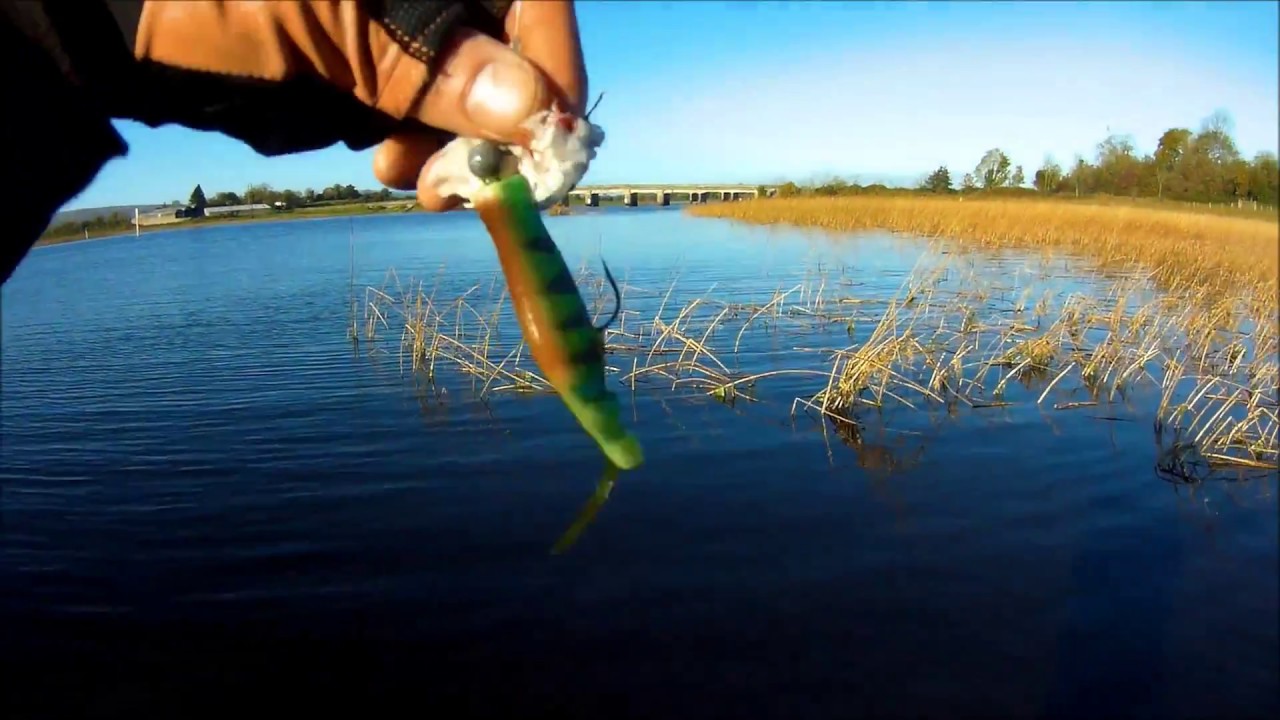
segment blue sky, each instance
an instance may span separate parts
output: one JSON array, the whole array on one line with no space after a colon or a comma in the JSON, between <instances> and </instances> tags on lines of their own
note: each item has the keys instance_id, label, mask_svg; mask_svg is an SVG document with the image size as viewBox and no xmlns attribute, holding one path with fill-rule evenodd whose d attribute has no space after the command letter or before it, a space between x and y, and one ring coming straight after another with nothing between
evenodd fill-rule
<instances>
[{"instance_id":1,"label":"blue sky","mask_svg":"<svg viewBox=\"0 0 1280 720\"><path fill-rule=\"evenodd\" d=\"M578 11L593 95L603 89L607 95L593 116L608 136L585 182L772 182L838 175L851 179L916 177L946 163L956 178L973 168L987 148L1001 147L1030 175L1050 152L1064 165L1078 152L1089 158L1108 131L1132 134L1140 151L1150 151L1162 131L1174 125L1194 128L1215 109L1226 109L1234 119L1236 140L1248 157L1260 150L1276 151L1280 129L1276 2L1093 3L847 2L610 2L579 0ZM378 188L370 167L372 150L355 153L341 145L295 156L264 158L232 138L170 126L155 129L131 122L116 123L130 146L129 156L111 162L67 208L184 200L197 182L210 194L264 181L278 188L323 187L336 182Z\"/></svg>"}]
</instances>

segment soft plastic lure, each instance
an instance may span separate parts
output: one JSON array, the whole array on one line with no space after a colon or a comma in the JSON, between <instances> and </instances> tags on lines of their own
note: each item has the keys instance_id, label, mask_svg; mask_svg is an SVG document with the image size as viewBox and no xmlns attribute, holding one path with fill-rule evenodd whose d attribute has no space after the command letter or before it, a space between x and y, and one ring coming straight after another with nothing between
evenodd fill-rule
<instances>
[{"instance_id":1,"label":"soft plastic lure","mask_svg":"<svg viewBox=\"0 0 1280 720\"><path fill-rule=\"evenodd\" d=\"M472 148L468 156L469 169L483 184L470 199L493 240L522 332L535 362L571 412L612 463L622 470L632 470L644 461L639 441L623 425L618 399L605 385L603 330L592 325L586 305L559 250L545 227L529 181L518 172L501 179L502 153L493 143L483 142Z\"/></svg>"}]
</instances>

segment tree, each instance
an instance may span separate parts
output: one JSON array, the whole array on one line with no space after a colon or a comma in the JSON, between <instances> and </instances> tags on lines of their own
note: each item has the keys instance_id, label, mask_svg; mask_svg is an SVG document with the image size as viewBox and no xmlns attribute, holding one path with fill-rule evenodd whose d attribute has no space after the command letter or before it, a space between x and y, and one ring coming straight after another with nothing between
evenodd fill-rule
<instances>
[{"instance_id":1,"label":"tree","mask_svg":"<svg viewBox=\"0 0 1280 720\"><path fill-rule=\"evenodd\" d=\"M250 185L246 190L243 197L245 204L256 204L261 203L268 204L274 200L274 192L270 185L263 183Z\"/></svg>"},{"instance_id":2,"label":"tree","mask_svg":"<svg viewBox=\"0 0 1280 720\"><path fill-rule=\"evenodd\" d=\"M838 177L834 177L815 188L815 194L822 196L833 197L843 195L847 193L850 187L848 182L842 178Z\"/></svg>"},{"instance_id":3,"label":"tree","mask_svg":"<svg viewBox=\"0 0 1280 720\"><path fill-rule=\"evenodd\" d=\"M1070 175L1071 182L1074 186L1075 196L1079 197L1089 169L1089 165L1080 154L1075 155L1075 162Z\"/></svg>"},{"instance_id":4,"label":"tree","mask_svg":"<svg viewBox=\"0 0 1280 720\"><path fill-rule=\"evenodd\" d=\"M243 204L242 198L237 194L233 192L227 192L223 191L215 194L209 204L212 206L231 206Z\"/></svg>"},{"instance_id":5,"label":"tree","mask_svg":"<svg viewBox=\"0 0 1280 720\"><path fill-rule=\"evenodd\" d=\"M1214 162L1220 165L1224 165L1239 157L1239 152L1231 136L1233 123L1228 113L1222 110L1217 110L1202 122L1201 131L1195 136L1195 144L1202 147L1205 153Z\"/></svg>"},{"instance_id":6,"label":"tree","mask_svg":"<svg viewBox=\"0 0 1280 720\"><path fill-rule=\"evenodd\" d=\"M1094 191L1103 193L1132 195L1136 193L1139 181L1138 164L1133 141L1130 136L1112 133L1097 145L1097 160Z\"/></svg>"},{"instance_id":7,"label":"tree","mask_svg":"<svg viewBox=\"0 0 1280 720\"><path fill-rule=\"evenodd\" d=\"M1219 109L1202 122L1201 130L1192 137L1188 151L1183 160L1181 173L1186 184L1188 199L1211 202L1232 196L1232 184L1230 176L1230 167L1241 156L1230 134L1232 124L1229 115Z\"/></svg>"},{"instance_id":8,"label":"tree","mask_svg":"<svg viewBox=\"0 0 1280 720\"><path fill-rule=\"evenodd\" d=\"M1097 145L1098 165L1103 166L1133 156L1135 151L1133 140L1131 136L1112 133Z\"/></svg>"},{"instance_id":9,"label":"tree","mask_svg":"<svg viewBox=\"0 0 1280 720\"><path fill-rule=\"evenodd\" d=\"M987 151L976 167L974 173L984 189L990 189L994 187L1005 186L1008 182L1011 163L1007 155L997 147Z\"/></svg>"},{"instance_id":10,"label":"tree","mask_svg":"<svg viewBox=\"0 0 1280 720\"><path fill-rule=\"evenodd\" d=\"M780 198L796 196L800 194L800 187L794 182L788 181L778 186L776 196Z\"/></svg>"},{"instance_id":11,"label":"tree","mask_svg":"<svg viewBox=\"0 0 1280 720\"><path fill-rule=\"evenodd\" d=\"M1137 160L1135 166L1138 177L1135 186L1135 195L1146 197L1159 196L1160 190L1154 169L1155 165L1154 155L1148 154Z\"/></svg>"},{"instance_id":12,"label":"tree","mask_svg":"<svg viewBox=\"0 0 1280 720\"><path fill-rule=\"evenodd\" d=\"M188 204L198 209L204 209L208 204L205 194L200 184L197 184L191 193L189 199Z\"/></svg>"},{"instance_id":13,"label":"tree","mask_svg":"<svg viewBox=\"0 0 1280 720\"><path fill-rule=\"evenodd\" d=\"M1227 176L1232 196L1239 202L1251 196L1251 184L1252 176L1250 164L1245 160L1238 158L1230 164Z\"/></svg>"},{"instance_id":14,"label":"tree","mask_svg":"<svg viewBox=\"0 0 1280 720\"><path fill-rule=\"evenodd\" d=\"M1033 183L1035 188L1042 193L1047 193L1056 191L1063 178L1063 173L1061 168L1051 156L1046 156L1044 163L1040 169L1035 172Z\"/></svg>"},{"instance_id":15,"label":"tree","mask_svg":"<svg viewBox=\"0 0 1280 720\"><path fill-rule=\"evenodd\" d=\"M1264 152L1257 153L1250 167L1249 191L1253 199L1264 204L1276 205L1280 194L1280 163L1274 153Z\"/></svg>"},{"instance_id":16,"label":"tree","mask_svg":"<svg viewBox=\"0 0 1280 720\"><path fill-rule=\"evenodd\" d=\"M1021 165L1016 165L1009 181L1009 187L1021 187L1025 185L1025 178L1023 169Z\"/></svg>"},{"instance_id":17,"label":"tree","mask_svg":"<svg viewBox=\"0 0 1280 720\"><path fill-rule=\"evenodd\" d=\"M1177 171L1180 163L1188 148L1192 135L1191 130L1184 128L1170 128L1163 133L1159 139L1153 161L1157 187L1157 197L1163 198L1165 187L1169 180Z\"/></svg>"},{"instance_id":18,"label":"tree","mask_svg":"<svg viewBox=\"0 0 1280 720\"><path fill-rule=\"evenodd\" d=\"M1275 152L1259 152L1251 159L1243 158L1232 134L1232 120L1225 111L1218 111L1202 121L1197 132L1177 125L1158 135L1152 153L1137 153L1133 137L1108 131L1105 138L1095 146L1095 153L1076 154L1072 162L1060 165L1048 155L1031 180L1036 190L1045 194L1073 194L1078 197L1094 194L1124 195L1216 203L1251 200L1266 205L1280 204L1280 166ZM964 194L980 187L1022 186L1027 178L998 147L987 151L973 172L964 174L958 186ZM883 186L860 186L831 181L824 184L816 180L795 189L801 195L884 192ZM918 189L925 191L944 188L941 169L922 177ZM1095 155L1092 162L1084 158Z\"/></svg>"},{"instance_id":19,"label":"tree","mask_svg":"<svg viewBox=\"0 0 1280 720\"><path fill-rule=\"evenodd\" d=\"M947 193L952 192L952 181L947 167L943 165L931 173L922 183L921 189L936 193Z\"/></svg>"}]
</instances>

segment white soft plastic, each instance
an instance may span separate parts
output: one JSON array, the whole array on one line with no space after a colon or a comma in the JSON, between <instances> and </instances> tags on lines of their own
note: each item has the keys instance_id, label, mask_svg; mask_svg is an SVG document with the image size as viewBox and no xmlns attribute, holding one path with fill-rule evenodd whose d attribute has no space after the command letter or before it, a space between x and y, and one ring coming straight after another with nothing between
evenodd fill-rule
<instances>
[{"instance_id":1,"label":"white soft plastic","mask_svg":"<svg viewBox=\"0 0 1280 720\"><path fill-rule=\"evenodd\" d=\"M517 160L517 171L529 181L539 208L544 210L563 201L585 174L604 138L604 130L584 118L576 118L574 123L563 122L564 114L553 111L542 111L522 123L532 137L527 148L515 145L504 146ZM433 164L430 180L442 197L456 195L464 199L468 205L483 184L469 169L468 154L481 140L473 138L458 137L444 147L438 160Z\"/></svg>"}]
</instances>

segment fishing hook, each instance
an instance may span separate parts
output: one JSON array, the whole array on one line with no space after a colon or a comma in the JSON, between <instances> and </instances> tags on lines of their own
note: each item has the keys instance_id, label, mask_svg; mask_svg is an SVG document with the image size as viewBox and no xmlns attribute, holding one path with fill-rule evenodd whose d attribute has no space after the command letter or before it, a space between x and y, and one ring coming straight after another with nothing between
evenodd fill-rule
<instances>
[{"instance_id":1,"label":"fishing hook","mask_svg":"<svg viewBox=\"0 0 1280 720\"><path fill-rule=\"evenodd\" d=\"M606 263L602 258L601 260L605 275L611 286L615 295L615 307L611 316L603 325L596 327L598 331L603 332L616 320L620 313L621 309L621 296L619 288Z\"/></svg>"}]
</instances>

